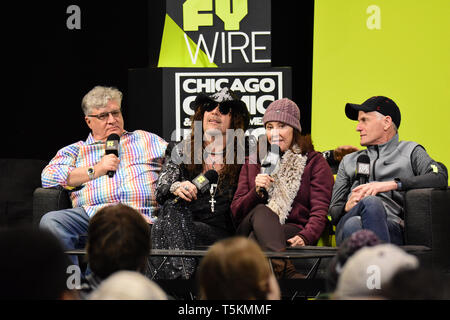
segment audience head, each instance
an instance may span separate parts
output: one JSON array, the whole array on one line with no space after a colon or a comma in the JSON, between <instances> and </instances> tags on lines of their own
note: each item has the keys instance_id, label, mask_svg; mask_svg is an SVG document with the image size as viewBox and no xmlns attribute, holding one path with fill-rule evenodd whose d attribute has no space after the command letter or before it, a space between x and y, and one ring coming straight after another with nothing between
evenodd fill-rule
<instances>
[{"instance_id":1,"label":"audience head","mask_svg":"<svg viewBox=\"0 0 450 320\"><path fill-rule=\"evenodd\" d=\"M267 259L257 243L252 240L242 237L232 237L220 241L211 246L205 256L201 261L197 273L200 295L203 300L227 300L231 299L244 300L251 300L256 299L260 300L271 299L275 300L280 299L280 291L276 280L272 273Z\"/></svg>"},{"instance_id":2,"label":"audience head","mask_svg":"<svg viewBox=\"0 0 450 320\"><path fill-rule=\"evenodd\" d=\"M417 268L415 269L411 269L401 270L394 275L389 283L383 288L382 293L384 298L392 300L450 300L450 278L445 278L445 275L437 273L437 272L430 269L422 268Z\"/></svg>"},{"instance_id":3,"label":"audience head","mask_svg":"<svg viewBox=\"0 0 450 320\"><path fill-rule=\"evenodd\" d=\"M389 282L395 274L401 270L417 268L419 264L418 259L414 256L407 253L398 247L392 244L381 244L375 246L362 248L355 253L345 264L338 280L337 288L335 292L335 297L339 299L348 299L367 298L381 295L381 291Z\"/></svg>"},{"instance_id":4,"label":"audience head","mask_svg":"<svg viewBox=\"0 0 450 320\"><path fill-rule=\"evenodd\" d=\"M92 300L167 300L167 297L164 291L155 283L140 273L131 271L120 271L113 274L103 281L97 289L89 295L89 299Z\"/></svg>"},{"instance_id":5,"label":"audience head","mask_svg":"<svg viewBox=\"0 0 450 320\"><path fill-rule=\"evenodd\" d=\"M327 291L334 291L340 274L342 271L343 267L347 261L355 252L364 247L369 246L374 246L380 244L381 242L375 233L369 230L364 229L354 233L349 237L340 245L337 253L332 259L327 269Z\"/></svg>"},{"instance_id":6,"label":"audience head","mask_svg":"<svg viewBox=\"0 0 450 320\"><path fill-rule=\"evenodd\" d=\"M116 271L125 270L144 272L150 250L150 227L138 211L132 208L122 204L118 204L105 207L100 210L94 215L90 221L88 229L87 254L90 267L94 274L102 279L106 279L110 275Z\"/></svg>"},{"instance_id":7,"label":"audience head","mask_svg":"<svg viewBox=\"0 0 450 320\"><path fill-rule=\"evenodd\" d=\"M68 275L66 273L69 261L60 243L53 235L48 232L43 230L27 228L28 229L9 229L0 231L0 251L2 256L0 260L0 282L1 288L0 299L6 299L15 300L20 299L35 300L33 299L44 300L48 299L52 300L70 298L66 283Z\"/></svg>"}]
</instances>

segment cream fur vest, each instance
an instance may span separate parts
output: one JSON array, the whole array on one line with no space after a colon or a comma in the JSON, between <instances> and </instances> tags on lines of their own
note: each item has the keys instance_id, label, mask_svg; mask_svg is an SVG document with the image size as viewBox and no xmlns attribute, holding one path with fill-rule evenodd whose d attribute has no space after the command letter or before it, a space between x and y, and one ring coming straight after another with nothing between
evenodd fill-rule
<instances>
[{"instance_id":1,"label":"cream fur vest","mask_svg":"<svg viewBox=\"0 0 450 320\"><path fill-rule=\"evenodd\" d=\"M276 213L279 217L280 224L284 224L292 208L292 204L300 188L301 180L307 161L307 155L303 156L300 149L296 144L292 148L285 152L278 166L272 176L275 179L268 191L268 202L267 207Z\"/></svg>"}]
</instances>

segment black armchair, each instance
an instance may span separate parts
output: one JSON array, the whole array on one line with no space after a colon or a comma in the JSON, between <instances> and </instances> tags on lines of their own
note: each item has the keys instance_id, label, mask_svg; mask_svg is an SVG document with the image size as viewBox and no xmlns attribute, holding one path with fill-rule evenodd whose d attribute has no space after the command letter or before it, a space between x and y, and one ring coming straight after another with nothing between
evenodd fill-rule
<instances>
[{"instance_id":1,"label":"black armchair","mask_svg":"<svg viewBox=\"0 0 450 320\"><path fill-rule=\"evenodd\" d=\"M33 196L33 225L38 226L42 216L48 212L58 210L64 209L72 207L68 191L62 188L58 187L56 188L39 188L35 189Z\"/></svg>"},{"instance_id":2,"label":"black armchair","mask_svg":"<svg viewBox=\"0 0 450 320\"><path fill-rule=\"evenodd\" d=\"M0 229L4 228L27 227L32 224L32 215L33 193L37 187L41 186L41 173L48 162L43 160L35 159L0 158Z\"/></svg>"},{"instance_id":3,"label":"black armchair","mask_svg":"<svg viewBox=\"0 0 450 320\"><path fill-rule=\"evenodd\" d=\"M450 275L450 188L444 189L437 189L427 188L425 189L418 189L410 190L405 193L405 244L410 245L422 245L431 248L431 251L427 254L426 263L431 265L434 269Z\"/></svg>"}]
</instances>

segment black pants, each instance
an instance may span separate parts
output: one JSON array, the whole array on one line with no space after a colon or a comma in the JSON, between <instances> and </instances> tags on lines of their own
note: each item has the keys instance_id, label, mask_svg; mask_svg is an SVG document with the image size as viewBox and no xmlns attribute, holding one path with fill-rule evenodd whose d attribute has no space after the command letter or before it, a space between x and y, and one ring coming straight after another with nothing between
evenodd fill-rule
<instances>
[{"instance_id":1,"label":"black pants","mask_svg":"<svg viewBox=\"0 0 450 320\"><path fill-rule=\"evenodd\" d=\"M263 251L283 251L287 245L287 240L298 234L301 230L299 227L293 224L280 224L278 215L277 215L265 205L259 204L242 220L237 229L237 234L251 238L258 242Z\"/></svg>"}]
</instances>

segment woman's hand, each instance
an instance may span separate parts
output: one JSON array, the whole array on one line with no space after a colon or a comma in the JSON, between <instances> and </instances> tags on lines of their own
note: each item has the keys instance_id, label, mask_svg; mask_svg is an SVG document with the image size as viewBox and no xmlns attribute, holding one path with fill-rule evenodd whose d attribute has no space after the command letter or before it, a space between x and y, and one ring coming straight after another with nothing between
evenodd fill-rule
<instances>
[{"instance_id":1,"label":"woman's hand","mask_svg":"<svg viewBox=\"0 0 450 320\"><path fill-rule=\"evenodd\" d=\"M195 185L188 181L183 181L173 194L177 196L186 201L190 202L193 200L197 200L197 188Z\"/></svg>"},{"instance_id":2,"label":"woman's hand","mask_svg":"<svg viewBox=\"0 0 450 320\"><path fill-rule=\"evenodd\" d=\"M306 245L302 237L301 237L297 235L287 240L291 247L301 246L305 246Z\"/></svg>"},{"instance_id":3,"label":"woman's hand","mask_svg":"<svg viewBox=\"0 0 450 320\"><path fill-rule=\"evenodd\" d=\"M260 194L260 190L261 188L265 188L266 192L269 189L272 184L274 180L272 177L266 174L258 174L255 179L256 192L259 194Z\"/></svg>"}]
</instances>

